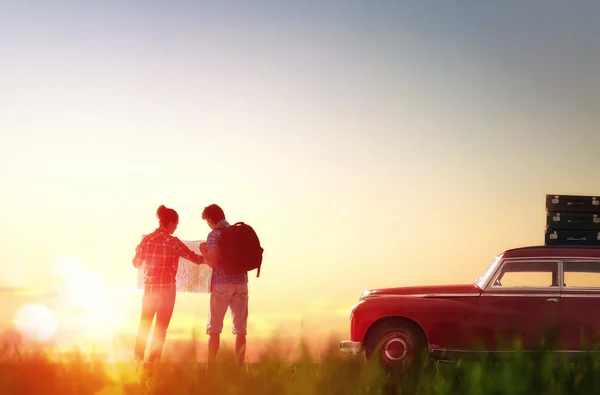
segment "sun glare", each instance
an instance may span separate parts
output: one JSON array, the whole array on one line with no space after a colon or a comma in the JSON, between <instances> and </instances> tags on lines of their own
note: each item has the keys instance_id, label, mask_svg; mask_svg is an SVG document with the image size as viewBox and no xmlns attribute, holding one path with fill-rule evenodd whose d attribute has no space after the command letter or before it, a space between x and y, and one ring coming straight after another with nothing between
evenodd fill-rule
<instances>
[{"instance_id":1,"label":"sun glare","mask_svg":"<svg viewBox=\"0 0 600 395\"><path fill-rule=\"evenodd\" d=\"M123 317L122 304L115 290L110 289L100 273L86 269L82 261L76 258L65 258L58 262L57 270L64 280L65 292L67 303L65 307L72 306L77 308L61 315L63 324L67 328L78 331L81 337L89 340L109 337L120 329Z\"/></svg>"},{"instance_id":2,"label":"sun glare","mask_svg":"<svg viewBox=\"0 0 600 395\"><path fill-rule=\"evenodd\" d=\"M91 308L103 302L106 298L108 293L107 288L101 274L86 270L82 261L76 258L65 258L58 262L57 269L58 273L66 279L66 293L69 301L75 305L82 307Z\"/></svg>"},{"instance_id":3,"label":"sun glare","mask_svg":"<svg viewBox=\"0 0 600 395\"><path fill-rule=\"evenodd\" d=\"M41 304L28 304L21 307L17 312L14 319L14 323L15 327L19 332L23 336L29 340L43 342L50 340L55 334L58 327L56 319L53 312L47 307Z\"/></svg>"},{"instance_id":4,"label":"sun glare","mask_svg":"<svg viewBox=\"0 0 600 395\"><path fill-rule=\"evenodd\" d=\"M77 274L83 270L83 263L80 259L73 257L65 257L59 261L56 267L57 271L61 276L69 278L70 277Z\"/></svg>"},{"instance_id":5,"label":"sun glare","mask_svg":"<svg viewBox=\"0 0 600 395\"><path fill-rule=\"evenodd\" d=\"M103 301L107 295L106 287L102 278L99 274L88 272L81 272L68 279L67 290L68 297L71 302L82 307L94 307Z\"/></svg>"}]
</instances>

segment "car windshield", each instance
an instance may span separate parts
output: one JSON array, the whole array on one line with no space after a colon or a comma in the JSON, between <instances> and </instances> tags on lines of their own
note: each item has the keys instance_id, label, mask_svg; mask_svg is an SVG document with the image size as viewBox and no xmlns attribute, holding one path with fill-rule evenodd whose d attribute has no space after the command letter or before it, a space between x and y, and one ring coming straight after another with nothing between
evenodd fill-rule
<instances>
[{"instance_id":1,"label":"car windshield","mask_svg":"<svg viewBox=\"0 0 600 395\"><path fill-rule=\"evenodd\" d=\"M491 275L493 274L497 267L500 261L501 256L496 256L492 261L483 274L474 282L479 288L483 289L488 281Z\"/></svg>"}]
</instances>

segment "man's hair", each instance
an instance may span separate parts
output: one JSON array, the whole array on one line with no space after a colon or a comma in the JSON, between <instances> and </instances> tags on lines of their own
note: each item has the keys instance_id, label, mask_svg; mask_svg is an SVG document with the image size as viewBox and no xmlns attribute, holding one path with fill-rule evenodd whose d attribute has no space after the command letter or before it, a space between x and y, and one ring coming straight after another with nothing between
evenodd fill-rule
<instances>
[{"instance_id":1,"label":"man's hair","mask_svg":"<svg viewBox=\"0 0 600 395\"><path fill-rule=\"evenodd\" d=\"M208 205L210 206L205 207L202 213L202 219L205 220L209 220L216 224L220 221L225 219L225 215L223 211L219 206L215 204Z\"/></svg>"}]
</instances>

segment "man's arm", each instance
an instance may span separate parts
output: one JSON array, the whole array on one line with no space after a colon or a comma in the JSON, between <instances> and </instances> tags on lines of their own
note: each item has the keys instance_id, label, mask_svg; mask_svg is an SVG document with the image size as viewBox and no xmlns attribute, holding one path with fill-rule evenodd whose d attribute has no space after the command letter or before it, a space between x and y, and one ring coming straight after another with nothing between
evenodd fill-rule
<instances>
[{"instance_id":1,"label":"man's arm","mask_svg":"<svg viewBox=\"0 0 600 395\"><path fill-rule=\"evenodd\" d=\"M205 258L204 259L205 263L210 267L213 268L216 266L218 258L218 254L217 250L211 249L207 249Z\"/></svg>"},{"instance_id":2,"label":"man's arm","mask_svg":"<svg viewBox=\"0 0 600 395\"><path fill-rule=\"evenodd\" d=\"M204 263L204 259L202 255L197 254L186 246L181 240L176 237L174 237L176 248L180 255L188 260L193 262L197 264L201 264Z\"/></svg>"},{"instance_id":3,"label":"man's arm","mask_svg":"<svg viewBox=\"0 0 600 395\"><path fill-rule=\"evenodd\" d=\"M208 236L204 249L202 252L204 256L204 260L209 267L214 268L218 261L218 240L217 236L213 230Z\"/></svg>"}]
</instances>

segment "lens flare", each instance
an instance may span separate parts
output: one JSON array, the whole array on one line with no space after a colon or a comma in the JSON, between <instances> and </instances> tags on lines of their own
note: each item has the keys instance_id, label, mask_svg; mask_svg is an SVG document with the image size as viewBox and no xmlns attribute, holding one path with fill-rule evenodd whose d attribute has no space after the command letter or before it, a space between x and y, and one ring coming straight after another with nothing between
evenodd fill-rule
<instances>
[{"instance_id":1,"label":"lens flare","mask_svg":"<svg viewBox=\"0 0 600 395\"><path fill-rule=\"evenodd\" d=\"M27 339L33 341L44 342L49 340L56 334L58 327L57 321L53 312L47 307L41 304L33 303L22 306L17 312L14 319L14 325L21 335Z\"/></svg>"}]
</instances>

